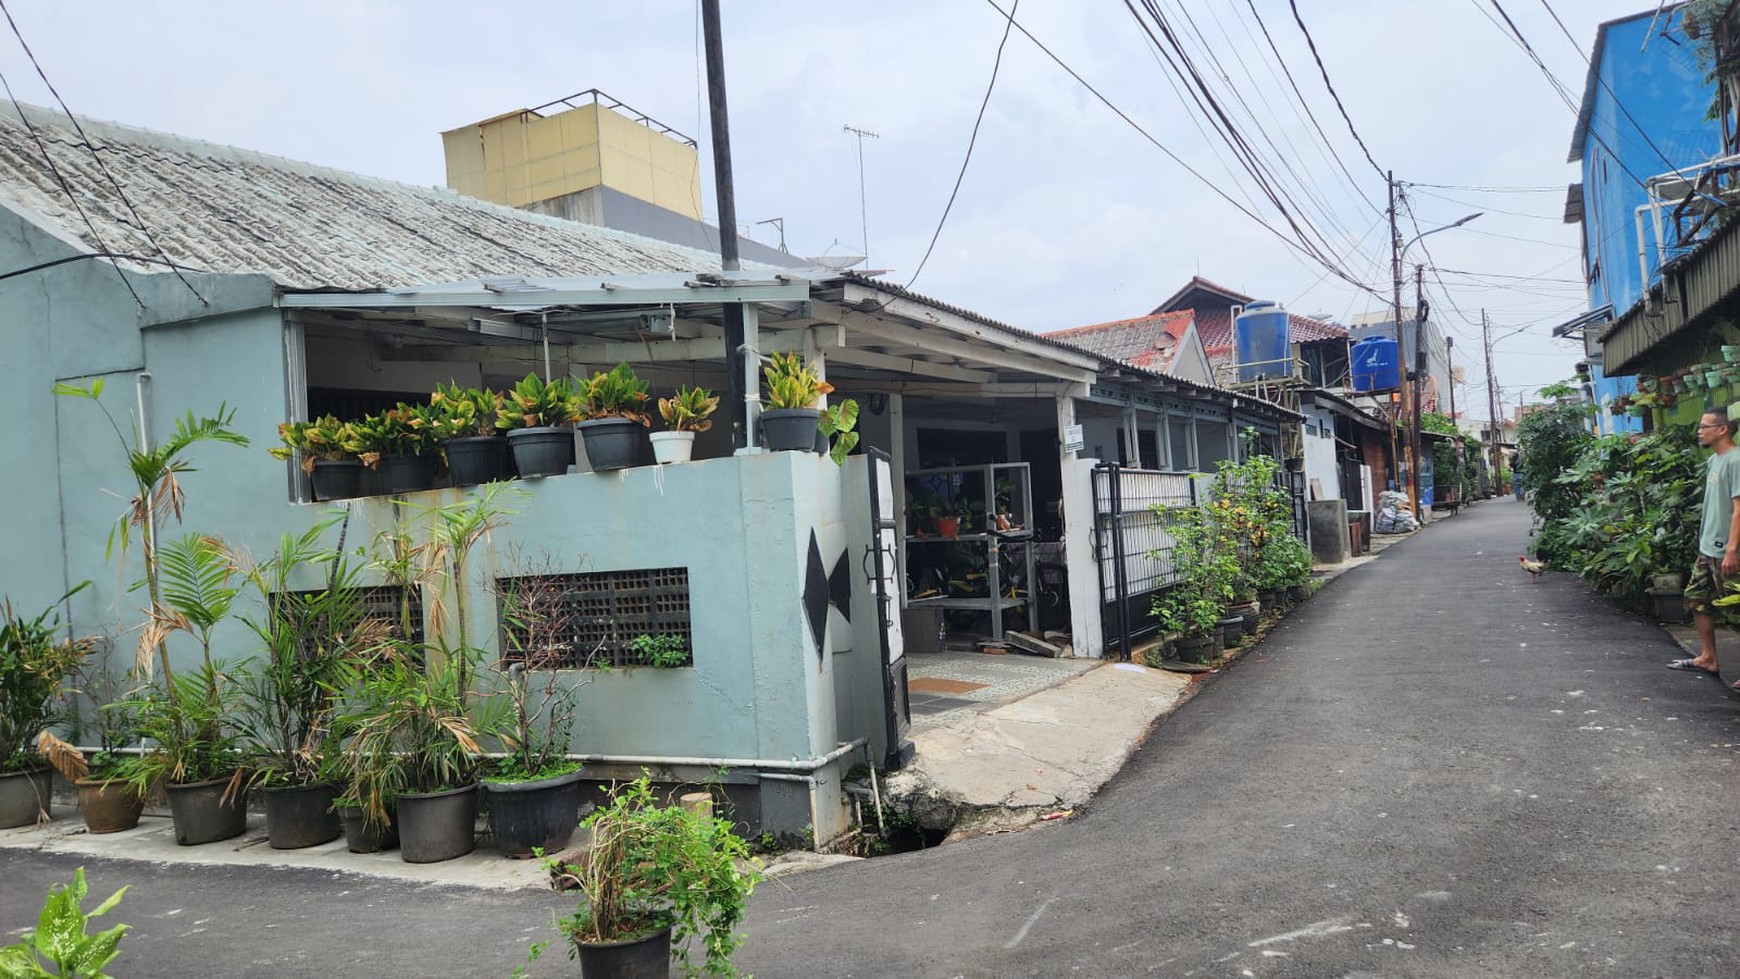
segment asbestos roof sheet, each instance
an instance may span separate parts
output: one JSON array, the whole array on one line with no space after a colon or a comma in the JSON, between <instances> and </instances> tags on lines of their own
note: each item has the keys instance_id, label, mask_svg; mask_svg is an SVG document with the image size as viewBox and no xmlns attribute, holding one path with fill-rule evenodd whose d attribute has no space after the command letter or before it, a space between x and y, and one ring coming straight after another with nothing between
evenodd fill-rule
<instances>
[{"instance_id":1,"label":"asbestos roof sheet","mask_svg":"<svg viewBox=\"0 0 1740 979\"><path fill-rule=\"evenodd\" d=\"M81 117L88 148L64 114L29 106L0 111L0 204L82 249L157 259L159 247L171 262L191 269L224 274L259 273L290 289L377 290L418 283L447 282L498 275L567 276L718 270L718 255L628 234L479 201L446 190L402 184L231 147ZM119 260L117 264L140 271L164 272L163 263ZM74 207L61 181L70 187L94 232Z\"/></svg>"}]
</instances>

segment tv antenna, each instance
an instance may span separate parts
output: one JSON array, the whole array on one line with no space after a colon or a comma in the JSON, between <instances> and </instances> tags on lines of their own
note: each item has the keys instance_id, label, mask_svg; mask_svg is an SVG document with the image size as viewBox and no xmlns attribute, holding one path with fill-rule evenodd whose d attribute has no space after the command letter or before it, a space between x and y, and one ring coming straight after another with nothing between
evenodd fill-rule
<instances>
[{"instance_id":1,"label":"tv antenna","mask_svg":"<svg viewBox=\"0 0 1740 979\"><path fill-rule=\"evenodd\" d=\"M847 124L842 127L844 131L857 137L857 156L860 175L860 193L862 246L866 263L868 262L867 214L864 176L863 139L867 137L874 139L880 139L879 133Z\"/></svg>"},{"instance_id":2,"label":"tv antenna","mask_svg":"<svg viewBox=\"0 0 1740 979\"><path fill-rule=\"evenodd\" d=\"M789 253L786 243L783 221L783 217L776 217L755 222L756 225L774 225L778 231L779 237L779 250L783 253Z\"/></svg>"}]
</instances>

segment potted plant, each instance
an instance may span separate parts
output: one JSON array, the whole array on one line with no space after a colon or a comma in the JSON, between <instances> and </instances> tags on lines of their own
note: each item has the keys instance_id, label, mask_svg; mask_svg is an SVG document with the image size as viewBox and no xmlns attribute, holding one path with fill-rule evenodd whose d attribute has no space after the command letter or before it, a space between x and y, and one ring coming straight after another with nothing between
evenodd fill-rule
<instances>
[{"instance_id":1,"label":"potted plant","mask_svg":"<svg viewBox=\"0 0 1740 979\"><path fill-rule=\"evenodd\" d=\"M523 479L563 474L574 461L573 422L579 418L579 397L573 381L565 376L546 382L531 372L506 393L495 424L506 433L516 470Z\"/></svg>"},{"instance_id":2,"label":"potted plant","mask_svg":"<svg viewBox=\"0 0 1740 979\"><path fill-rule=\"evenodd\" d=\"M169 543L159 555L164 597L154 607L139 642L138 660L148 661L151 649L162 647L174 632L190 633L199 643L203 659L192 673L171 673L166 665L158 685L122 703L135 714L138 734L153 743L147 751L119 762L115 772L143 795L162 783L169 799L177 844L194 845L235 837L246 829L246 774L242 769L241 743L233 715L239 694L235 679L212 655L212 633L228 615L240 589L225 546L215 538L194 534Z\"/></svg>"},{"instance_id":3,"label":"potted plant","mask_svg":"<svg viewBox=\"0 0 1740 979\"><path fill-rule=\"evenodd\" d=\"M770 451L814 451L821 412L818 404L822 396L833 391L833 387L821 378L816 368L806 363L796 353L774 353L763 371L766 382L764 401L767 409L760 414L759 423Z\"/></svg>"},{"instance_id":4,"label":"potted plant","mask_svg":"<svg viewBox=\"0 0 1740 979\"><path fill-rule=\"evenodd\" d=\"M612 370L599 372L579 384L581 420L576 426L586 447L588 461L593 471L611 471L629 467L634 463L642 429L650 426L650 419L646 412L648 386L627 363L620 363Z\"/></svg>"},{"instance_id":5,"label":"potted plant","mask_svg":"<svg viewBox=\"0 0 1740 979\"><path fill-rule=\"evenodd\" d=\"M730 960L743 938L736 930L760 874L748 868L749 848L726 820L680 806L659 806L646 776L613 790L609 802L583 821L591 837L576 861L552 863L558 886L577 888L584 897L574 912L557 925L588 978L667 975L673 959L687 971L723 976L739 975ZM699 967L691 966L687 942L692 937L700 937L705 956ZM544 946L538 945L530 956L535 959Z\"/></svg>"},{"instance_id":6,"label":"potted plant","mask_svg":"<svg viewBox=\"0 0 1740 979\"><path fill-rule=\"evenodd\" d=\"M295 849L321 844L338 837L341 827L332 803L337 792L325 758L332 749L340 664L351 658L366 659L387 636L384 624L369 617L362 602L357 573L340 552L323 548L319 541L334 521L326 521L297 536L285 534L276 552L265 562L244 567L245 578L260 597L260 616L246 619L265 649L244 674L240 712L250 752L250 787L263 789L268 843L275 849ZM297 585L308 573L324 571L324 587L299 591Z\"/></svg>"},{"instance_id":7,"label":"potted plant","mask_svg":"<svg viewBox=\"0 0 1740 979\"><path fill-rule=\"evenodd\" d=\"M105 969L119 956L118 945L130 926L121 924L94 934L89 933L92 920L105 914L118 904L127 890L125 885L89 912L83 911L82 902L88 893L84 869L80 866L71 885L53 884L34 929L23 932L17 943L0 947L0 975L25 979L56 977L63 979L106 979ZM52 973L44 967L43 962L53 967Z\"/></svg>"},{"instance_id":8,"label":"potted plant","mask_svg":"<svg viewBox=\"0 0 1740 979\"><path fill-rule=\"evenodd\" d=\"M401 401L393 408L368 418L368 437L378 455L374 467L379 471L386 493L396 495L433 488L437 475L439 459L434 423L438 413L431 405L412 405ZM364 427L358 423L359 432Z\"/></svg>"},{"instance_id":9,"label":"potted plant","mask_svg":"<svg viewBox=\"0 0 1740 979\"><path fill-rule=\"evenodd\" d=\"M38 734L65 716L62 687L92 650L89 641L61 638L59 605L89 582L73 589L33 618L15 612L9 599L0 603L0 702L0 829L27 825L52 816L52 768L36 746Z\"/></svg>"},{"instance_id":10,"label":"potted plant","mask_svg":"<svg viewBox=\"0 0 1740 979\"><path fill-rule=\"evenodd\" d=\"M437 387L430 400L432 436L441 445L453 486L474 485L508 477L508 444L506 438L498 433L497 418L503 404L503 395L484 389L459 387L455 382Z\"/></svg>"},{"instance_id":11,"label":"potted plant","mask_svg":"<svg viewBox=\"0 0 1740 979\"><path fill-rule=\"evenodd\" d=\"M314 499L321 501L358 497L363 465L358 456L361 449L354 426L329 414L310 422L286 422L277 426L282 445L267 450L280 461L299 456L301 470L310 476Z\"/></svg>"},{"instance_id":12,"label":"potted plant","mask_svg":"<svg viewBox=\"0 0 1740 979\"><path fill-rule=\"evenodd\" d=\"M578 822L581 799L581 763L569 759L576 692L585 681L563 668L576 666L572 645L580 614L545 573L504 578L498 590L503 648L497 695L507 705L502 728L496 733L507 749L483 782L492 832L499 849L508 857L525 858L540 850L553 851L567 845Z\"/></svg>"},{"instance_id":13,"label":"potted plant","mask_svg":"<svg viewBox=\"0 0 1740 979\"><path fill-rule=\"evenodd\" d=\"M838 465L843 465L847 456L860 440L860 436L855 430L859 414L859 405L854 399L843 399L822 410L818 423L822 434L830 440L829 456Z\"/></svg>"},{"instance_id":14,"label":"potted plant","mask_svg":"<svg viewBox=\"0 0 1740 979\"><path fill-rule=\"evenodd\" d=\"M711 417L719 403L719 398L705 388L686 386L678 389L672 398L660 398L657 403L659 413L667 427L667 431L651 433L650 437L656 463L663 464L691 461L696 433L708 431L712 426Z\"/></svg>"},{"instance_id":15,"label":"potted plant","mask_svg":"<svg viewBox=\"0 0 1740 979\"><path fill-rule=\"evenodd\" d=\"M88 714L69 710L68 727L72 741L86 741L94 728L98 748L87 757L82 749L46 730L37 735L37 751L76 789L79 808L89 834L105 834L136 828L145 804L140 793L116 773L121 759L117 752L133 742L134 722L122 703L126 695L111 672L106 657L88 656L73 674L72 697L85 699L91 708Z\"/></svg>"},{"instance_id":16,"label":"potted plant","mask_svg":"<svg viewBox=\"0 0 1740 979\"><path fill-rule=\"evenodd\" d=\"M1167 563L1172 570L1172 583L1157 595L1150 609L1164 631L1179 633L1179 658L1202 663L1213 657L1223 639L1219 626L1224 606L1233 598L1241 567L1236 548L1224 529L1215 505L1172 507L1156 504L1151 510L1173 545L1150 553L1153 559Z\"/></svg>"}]
</instances>

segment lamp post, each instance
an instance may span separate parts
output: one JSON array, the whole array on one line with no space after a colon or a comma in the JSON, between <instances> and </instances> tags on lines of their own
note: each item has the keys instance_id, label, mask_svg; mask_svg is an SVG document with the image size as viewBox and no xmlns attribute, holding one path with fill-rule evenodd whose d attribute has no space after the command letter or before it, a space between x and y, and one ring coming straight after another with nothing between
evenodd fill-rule
<instances>
[{"instance_id":1,"label":"lamp post","mask_svg":"<svg viewBox=\"0 0 1740 979\"><path fill-rule=\"evenodd\" d=\"M1396 226L1395 183L1392 173L1390 181L1390 212L1392 236L1392 309L1398 354L1406 350L1401 304L1402 270L1406 252L1414 243L1429 235L1461 226L1481 216L1484 212L1475 212L1448 224L1421 232L1403 244ZM1400 406L1402 418L1413 417L1409 435L1407 468L1410 499L1416 520L1421 518L1419 463L1420 454L1418 412L1418 387L1408 384L1405 376L1402 384L1403 400ZM1415 378L1419 377L1426 367L1422 324L1416 321L1414 350ZM1410 392L1414 401L1412 413L1409 404Z\"/></svg>"}]
</instances>

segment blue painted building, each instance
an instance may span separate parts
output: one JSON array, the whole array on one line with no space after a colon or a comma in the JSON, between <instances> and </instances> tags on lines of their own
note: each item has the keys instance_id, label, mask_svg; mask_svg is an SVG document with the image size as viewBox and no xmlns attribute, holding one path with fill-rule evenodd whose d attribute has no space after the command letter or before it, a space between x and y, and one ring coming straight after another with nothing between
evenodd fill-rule
<instances>
[{"instance_id":1,"label":"blue painted building","mask_svg":"<svg viewBox=\"0 0 1740 979\"><path fill-rule=\"evenodd\" d=\"M1607 412L1611 400L1636 390L1633 376L1606 376L1599 355L1599 336L1609 320L1637 305L1652 282L1658 281L1662 263L1686 252L1690 246L1676 230L1675 207L1710 162L1722 153L1721 129L1707 117L1714 89L1705 79L1677 6L1608 21L1599 26L1568 160L1581 165L1581 181L1570 188L1565 213L1567 223L1581 223L1584 266L1591 311L1608 310L1605 316L1580 317L1554 332L1562 337L1583 334L1592 363L1585 392L1598 407L1596 426L1602 432L1641 431L1641 420Z\"/></svg>"}]
</instances>

